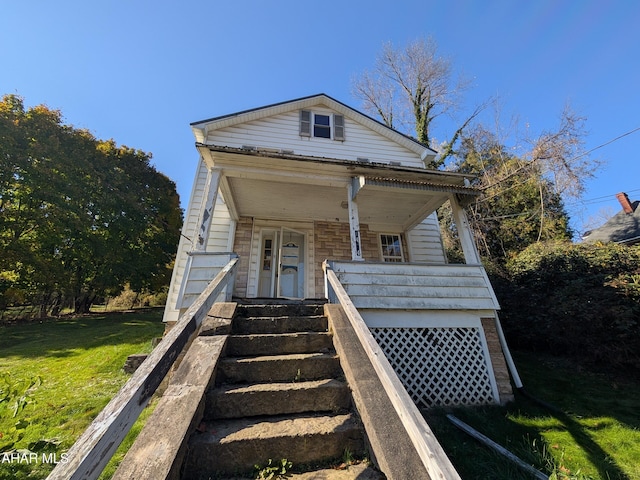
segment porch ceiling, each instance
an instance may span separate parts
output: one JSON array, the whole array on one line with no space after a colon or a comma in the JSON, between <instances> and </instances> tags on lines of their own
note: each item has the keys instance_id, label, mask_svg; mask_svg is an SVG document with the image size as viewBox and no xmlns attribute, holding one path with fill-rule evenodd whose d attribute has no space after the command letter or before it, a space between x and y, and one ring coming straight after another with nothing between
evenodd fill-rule
<instances>
[{"instance_id":1,"label":"porch ceiling","mask_svg":"<svg viewBox=\"0 0 640 480\"><path fill-rule=\"evenodd\" d=\"M207 146L200 148L211 167L221 169L222 175L220 188L233 218L248 217L294 221L308 221L312 220L348 222L348 183L354 184L354 196L358 206L360 223L378 230L404 231L419 223L453 195L473 198L478 192L465 186L464 176L384 165L373 165L327 159L301 158L284 155L260 154Z\"/></svg>"}]
</instances>

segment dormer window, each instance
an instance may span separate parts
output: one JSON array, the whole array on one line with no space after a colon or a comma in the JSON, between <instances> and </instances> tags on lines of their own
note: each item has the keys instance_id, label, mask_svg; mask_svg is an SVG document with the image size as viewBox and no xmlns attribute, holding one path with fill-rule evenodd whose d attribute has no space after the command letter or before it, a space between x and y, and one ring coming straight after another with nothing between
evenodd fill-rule
<instances>
[{"instance_id":1,"label":"dormer window","mask_svg":"<svg viewBox=\"0 0 640 480\"><path fill-rule=\"evenodd\" d=\"M307 110L302 110L300 113L300 136L331 139L339 141L344 141L344 116L336 114L331 115L315 113Z\"/></svg>"}]
</instances>

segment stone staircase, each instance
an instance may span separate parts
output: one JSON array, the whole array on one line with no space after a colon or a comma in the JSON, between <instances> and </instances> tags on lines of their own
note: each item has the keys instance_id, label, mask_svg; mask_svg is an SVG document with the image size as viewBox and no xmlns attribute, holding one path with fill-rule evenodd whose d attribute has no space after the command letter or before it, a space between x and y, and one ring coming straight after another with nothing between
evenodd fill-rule
<instances>
[{"instance_id":1,"label":"stone staircase","mask_svg":"<svg viewBox=\"0 0 640 480\"><path fill-rule=\"evenodd\" d=\"M232 332L227 341L226 355L218 365L215 387L207 393L204 419L189 440L182 478L197 479L254 477L254 464L266 466L270 459L277 464L283 459L292 462L295 469L310 470L336 460L338 464L345 455L362 456L366 450L362 427L352 408L350 391L344 380L338 357L335 352L322 304L283 303L265 305L239 304L232 325ZM308 478L329 478L323 473Z\"/></svg>"}]
</instances>

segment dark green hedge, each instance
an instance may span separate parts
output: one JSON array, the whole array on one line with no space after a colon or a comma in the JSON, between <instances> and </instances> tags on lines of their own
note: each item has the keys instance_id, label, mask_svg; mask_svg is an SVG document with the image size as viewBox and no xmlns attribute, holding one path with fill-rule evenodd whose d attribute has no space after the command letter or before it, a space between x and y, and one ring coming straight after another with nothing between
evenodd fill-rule
<instances>
[{"instance_id":1,"label":"dark green hedge","mask_svg":"<svg viewBox=\"0 0 640 480\"><path fill-rule=\"evenodd\" d=\"M612 244L539 243L529 247L508 262L500 272L495 269L488 268L502 308L501 318L505 332L511 345L521 349L541 350L570 357L605 368L632 368L640 371L640 246L628 247Z\"/></svg>"}]
</instances>

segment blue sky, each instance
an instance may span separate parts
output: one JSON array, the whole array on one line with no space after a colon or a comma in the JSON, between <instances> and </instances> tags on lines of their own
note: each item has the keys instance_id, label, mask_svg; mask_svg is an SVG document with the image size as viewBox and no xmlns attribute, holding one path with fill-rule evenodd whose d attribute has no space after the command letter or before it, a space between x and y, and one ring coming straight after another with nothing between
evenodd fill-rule
<instances>
[{"instance_id":1,"label":"blue sky","mask_svg":"<svg viewBox=\"0 0 640 480\"><path fill-rule=\"evenodd\" d=\"M0 15L0 94L14 93L23 96L27 107L43 103L62 112L66 123L92 131L95 136L152 153L155 166L175 181L184 206L189 197L198 156L189 124L195 121L323 92L358 109L362 106L351 94L351 79L371 66L385 41L400 47L417 38L431 36L437 43L441 54L451 59L455 70L470 80L459 118L490 97L499 97L502 119L506 125L514 116L534 136L557 127L559 115L566 103L586 119L586 150L597 148L591 155L607 162L589 184L582 202L566 201L575 229L579 230L603 209L612 214L620 209L614 194L624 190L633 199L640 199L640 84L640 3L633 0L469 1L389 0L304 2L287 0L181 1L114 0L102 1L4 1ZM435 136L445 140L457 124L454 120L438 123ZM483 120L493 121L492 113Z\"/></svg>"}]
</instances>

